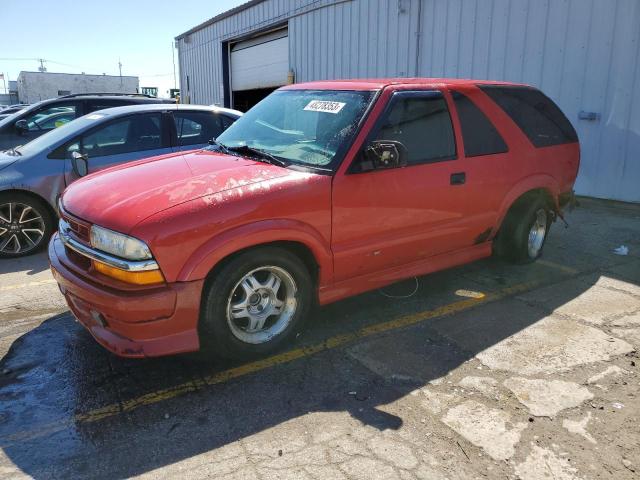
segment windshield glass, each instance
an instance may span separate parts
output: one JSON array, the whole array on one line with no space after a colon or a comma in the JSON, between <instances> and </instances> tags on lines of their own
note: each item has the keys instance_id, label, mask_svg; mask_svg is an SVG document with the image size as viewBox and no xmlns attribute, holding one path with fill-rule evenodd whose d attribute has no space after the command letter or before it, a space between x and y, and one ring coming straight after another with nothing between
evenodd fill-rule
<instances>
[{"instance_id":1,"label":"windshield glass","mask_svg":"<svg viewBox=\"0 0 640 480\"><path fill-rule=\"evenodd\" d=\"M106 116L98 112L94 112L59 126L40 136L28 143L17 148L19 152L24 154L40 152L46 149L52 149L56 147L61 143L69 139Z\"/></svg>"},{"instance_id":2,"label":"windshield glass","mask_svg":"<svg viewBox=\"0 0 640 480\"><path fill-rule=\"evenodd\" d=\"M360 121L372 99L374 92L364 91L295 90L286 90L274 92L251 109L215 140L227 148L246 146L261 150L286 161L311 166L326 167L330 165L341 148L349 145Z\"/></svg>"}]
</instances>

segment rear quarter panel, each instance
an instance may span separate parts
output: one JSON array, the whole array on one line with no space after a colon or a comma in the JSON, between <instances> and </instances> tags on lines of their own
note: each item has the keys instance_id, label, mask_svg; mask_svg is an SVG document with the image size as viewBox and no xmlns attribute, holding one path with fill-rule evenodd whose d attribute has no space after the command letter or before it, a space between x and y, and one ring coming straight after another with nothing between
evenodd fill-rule
<instances>
[{"instance_id":1,"label":"rear quarter panel","mask_svg":"<svg viewBox=\"0 0 640 480\"><path fill-rule=\"evenodd\" d=\"M504 171L500 173L504 178L506 188L501 196L498 220L499 225L509 208L518 197L530 190L540 188L545 188L556 202L558 195L571 190L577 176L580 156L579 144L575 143L539 148L535 148L528 138L503 110L497 105L483 92L474 85L456 89L468 95L490 118L509 146L508 161L504 163Z\"/></svg>"}]
</instances>

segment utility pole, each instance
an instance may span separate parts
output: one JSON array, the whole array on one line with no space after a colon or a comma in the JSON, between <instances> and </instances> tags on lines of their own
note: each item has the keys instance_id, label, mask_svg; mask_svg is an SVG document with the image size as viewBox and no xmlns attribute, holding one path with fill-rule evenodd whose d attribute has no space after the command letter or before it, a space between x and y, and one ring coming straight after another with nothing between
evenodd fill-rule
<instances>
[{"instance_id":1,"label":"utility pole","mask_svg":"<svg viewBox=\"0 0 640 480\"><path fill-rule=\"evenodd\" d=\"M42 72L46 72L47 70L45 66L44 65L45 60L43 59L39 59L40 64L39 71Z\"/></svg>"},{"instance_id":2,"label":"utility pole","mask_svg":"<svg viewBox=\"0 0 640 480\"><path fill-rule=\"evenodd\" d=\"M176 43L172 42L172 53L173 69L174 89L178 88L177 87L176 74L175 55L175 44Z\"/></svg>"},{"instance_id":3,"label":"utility pole","mask_svg":"<svg viewBox=\"0 0 640 480\"><path fill-rule=\"evenodd\" d=\"M121 88L123 83L122 78L122 64L119 57L119 63L118 61L119 70L120 82Z\"/></svg>"}]
</instances>

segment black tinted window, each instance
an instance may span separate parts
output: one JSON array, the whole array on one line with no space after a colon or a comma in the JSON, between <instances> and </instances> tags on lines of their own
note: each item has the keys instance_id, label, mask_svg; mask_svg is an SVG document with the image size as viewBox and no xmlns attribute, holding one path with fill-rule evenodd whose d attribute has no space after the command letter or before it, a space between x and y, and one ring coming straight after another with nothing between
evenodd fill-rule
<instances>
[{"instance_id":1,"label":"black tinted window","mask_svg":"<svg viewBox=\"0 0 640 480\"><path fill-rule=\"evenodd\" d=\"M208 112L174 112L173 117L175 122L177 138L177 145L182 146L202 144L206 144L212 139L216 138L223 130L219 116Z\"/></svg>"},{"instance_id":2,"label":"black tinted window","mask_svg":"<svg viewBox=\"0 0 640 480\"><path fill-rule=\"evenodd\" d=\"M536 147L543 147L578 142L577 135L572 125L559 108L547 97L541 92L533 88L521 87L486 85L481 85L480 88L488 95L505 111L527 136Z\"/></svg>"},{"instance_id":3,"label":"black tinted window","mask_svg":"<svg viewBox=\"0 0 640 480\"><path fill-rule=\"evenodd\" d=\"M479 108L466 96L458 92L452 92L453 97L461 124L464 144L465 154L468 157L501 153L507 152L508 148L504 140L491 122Z\"/></svg>"},{"instance_id":4,"label":"black tinted window","mask_svg":"<svg viewBox=\"0 0 640 480\"><path fill-rule=\"evenodd\" d=\"M117 100L103 99L96 101L89 101L87 104L87 113L104 109L122 106L129 105L132 103L126 100Z\"/></svg>"},{"instance_id":5,"label":"black tinted window","mask_svg":"<svg viewBox=\"0 0 640 480\"><path fill-rule=\"evenodd\" d=\"M162 148L161 129L161 118L159 113L133 115L110 123L82 137L82 151L92 157L114 155Z\"/></svg>"},{"instance_id":6,"label":"black tinted window","mask_svg":"<svg viewBox=\"0 0 640 480\"><path fill-rule=\"evenodd\" d=\"M392 140L401 142L408 150L408 164L451 159L455 157L456 152L454 135L450 116L446 102L441 94L408 92L394 94L391 107L386 113L382 124L374 140Z\"/></svg>"}]
</instances>

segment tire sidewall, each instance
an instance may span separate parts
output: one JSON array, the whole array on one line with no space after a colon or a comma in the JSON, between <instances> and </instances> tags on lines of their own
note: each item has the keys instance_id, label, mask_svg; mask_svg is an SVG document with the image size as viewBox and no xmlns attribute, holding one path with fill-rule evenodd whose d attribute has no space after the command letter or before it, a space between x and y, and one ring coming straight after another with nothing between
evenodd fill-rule
<instances>
[{"instance_id":1,"label":"tire sidewall","mask_svg":"<svg viewBox=\"0 0 640 480\"><path fill-rule=\"evenodd\" d=\"M273 247L265 247L246 252L233 259L218 271L205 284L201 309L199 332L202 346L211 353L225 357L248 359L266 355L279 349L299 334L302 330L312 302L312 282L307 268L297 257L284 249ZM260 344L250 344L242 341L233 334L227 322L227 304L229 296L243 276L252 270L266 266L276 266L284 269L292 276L296 284L297 309L288 326L280 333L267 342Z\"/></svg>"},{"instance_id":2,"label":"tire sidewall","mask_svg":"<svg viewBox=\"0 0 640 480\"><path fill-rule=\"evenodd\" d=\"M7 258L16 258L28 256L36 253L44 249L55 229L55 220L51 213L49 206L43 200L31 195L19 192L0 192L0 205L11 202L22 203L30 206L41 215L45 225L45 230L39 245L32 249L26 252L17 254L0 252L0 259Z\"/></svg>"}]
</instances>

